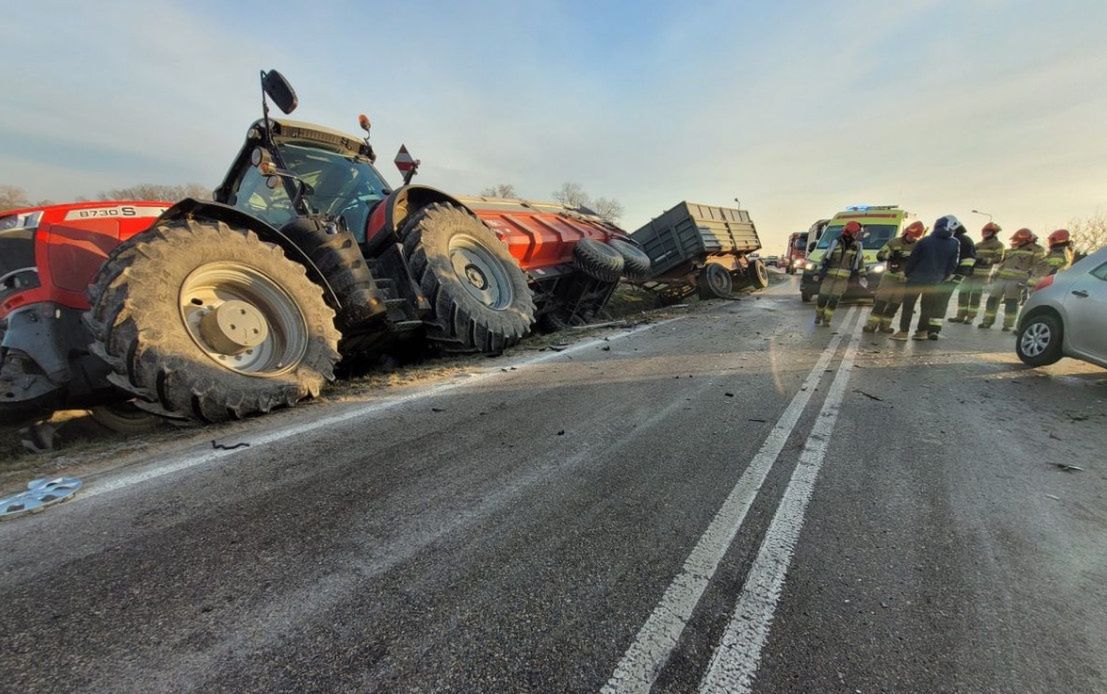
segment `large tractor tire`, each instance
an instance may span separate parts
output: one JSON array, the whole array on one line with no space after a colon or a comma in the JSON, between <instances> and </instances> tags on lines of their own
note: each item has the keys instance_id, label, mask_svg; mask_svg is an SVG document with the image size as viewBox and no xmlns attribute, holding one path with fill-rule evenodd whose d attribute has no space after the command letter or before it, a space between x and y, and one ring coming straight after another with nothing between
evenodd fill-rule
<instances>
[{"instance_id":1,"label":"large tractor tire","mask_svg":"<svg viewBox=\"0 0 1107 694\"><path fill-rule=\"evenodd\" d=\"M631 243L618 239L612 239L608 244L614 248L622 255L624 262L624 275L633 280L644 280L651 275L652 263L649 257L643 250Z\"/></svg>"},{"instance_id":2,"label":"large tractor tire","mask_svg":"<svg viewBox=\"0 0 1107 694\"><path fill-rule=\"evenodd\" d=\"M708 263L703 268L698 278L697 283L700 297L705 299L716 298L728 299L733 297L733 277L727 269L718 263Z\"/></svg>"},{"instance_id":3,"label":"large tractor tire","mask_svg":"<svg viewBox=\"0 0 1107 694\"><path fill-rule=\"evenodd\" d=\"M617 282L622 275L625 265L624 258L620 251L608 244L587 237L578 241L573 248L575 267L587 276L602 282Z\"/></svg>"},{"instance_id":4,"label":"large tractor tire","mask_svg":"<svg viewBox=\"0 0 1107 694\"><path fill-rule=\"evenodd\" d=\"M413 276L432 305L432 313L426 320L426 338L447 352L478 352L497 354L518 342L529 331L535 315L535 302L525 274L503 244L488 227L462 209L446 204L432 204L417 212L404 226L404 247Z\"/></svg>"},{"instance_id":5,"label":"large tractor tire","mask_svg":"<svg viewBox=\"0 0 1107 694\"><path fill-rule=\"evenodd\" d=\"M220 222L181 220L162 223L113 250L88 291L92 307L84 317L94 339L91 349L112 367L111 382L135 395L140 408L170 417L208 421L220 421L265 412L318 395L325 382L333 380L340 334L334 324L334 312L324 301L322 289L308 279L304 267L286 258L280 248L260 240L254 233L237 231Z\"/></svg>"}]
</instances>

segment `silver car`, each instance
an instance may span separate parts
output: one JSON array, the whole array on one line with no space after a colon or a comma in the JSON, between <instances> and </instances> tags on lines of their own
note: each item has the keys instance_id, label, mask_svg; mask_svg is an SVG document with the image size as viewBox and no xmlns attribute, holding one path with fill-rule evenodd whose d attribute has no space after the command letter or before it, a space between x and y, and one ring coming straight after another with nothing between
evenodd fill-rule
<instances>
[{"instance_id":1,"label":"silver car","mask_svg":"<svg viewBox=\"0 0 1107 694\"><path fill-rule=\"evenodd\" d=\"M1077 262L1069 269L1044 280L1023 307L1019 320L1016 347L1017 356L1028 366L1041 366L1051 364L1066 356L1084 360L1107 368L1107 247L1103 247Z\"/></svg>"}]
</instances>

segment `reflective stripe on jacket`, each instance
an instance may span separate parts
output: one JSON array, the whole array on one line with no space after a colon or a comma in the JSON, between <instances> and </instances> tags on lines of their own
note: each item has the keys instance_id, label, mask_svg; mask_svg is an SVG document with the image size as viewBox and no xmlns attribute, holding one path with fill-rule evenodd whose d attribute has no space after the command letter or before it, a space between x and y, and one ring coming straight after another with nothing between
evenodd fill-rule
<instances>
[{"instance_id":1,"label":"reflective stripe on jacket","mask_svg":"<svg viewBox=\"0 0 1107 694\"><path fill-rule=\"evenodd\" d=\"M995 275L997 279L1028 281L1038 264L1045 257L1045 250L1035 242L1007 250L1004 260L999 266Z\"/></svg>"},{"instance_id":2,"label":"reflective stripe on jacket","mask_svg":"<svg viewBox=\"0 0 1107 694\"><path fill-rule=\"evenodd\" d=\"M905 279L903 272L903 266L917 242L901 236L891 239L877 254L877 260L887 263L886 273L898 279Z\"/></svg>"},{"instance_id":3,"label":"reflective stripe on jacket","mask_svg":"<svg viewBox=\"0 0 1107 694\"><path fill-rule=\"evenodd\" d=\"M1003 261L1005 254L1005 249L1003 243L994 236L982 241L976 245L976 267L982 269L989 269Z\"/></svg>"}]
</instances>

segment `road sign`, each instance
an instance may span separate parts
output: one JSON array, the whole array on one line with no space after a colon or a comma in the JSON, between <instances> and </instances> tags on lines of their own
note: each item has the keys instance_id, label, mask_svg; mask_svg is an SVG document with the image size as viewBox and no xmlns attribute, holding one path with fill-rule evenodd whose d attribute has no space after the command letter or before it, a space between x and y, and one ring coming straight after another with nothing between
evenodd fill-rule
<instances>
[{"instance_id":1,"label":"road sign","mask_svg":"<svg viewBox=\"0 0 1107 694\"><path fill-rule=\"evenodd\" d=\"M394 161L395 165L399 169L401 173L406 173L414 169L417 165L418 161L414 159L404 145L401 145Z\"/></svg>"}]
</instances>

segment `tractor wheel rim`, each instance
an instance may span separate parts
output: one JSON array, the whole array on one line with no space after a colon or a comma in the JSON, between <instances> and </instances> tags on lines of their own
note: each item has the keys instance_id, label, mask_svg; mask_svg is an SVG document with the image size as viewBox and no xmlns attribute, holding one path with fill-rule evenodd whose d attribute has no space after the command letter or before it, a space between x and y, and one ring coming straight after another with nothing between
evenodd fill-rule
<instances>
[{"instance_id":1,"label":"tractor wheel rim","mask_svg":"<svg viewBox=\"0 0 1107 694\"><path fill-rule=\"evenodd\" d=\"M502 262L476 238L462 234L454 237L450 240L448 252L451 265L461 285L468 293L485 306L494 310L503 310L510 306L514 298L514 292L507 271Z\"/></svg>"},{"instance_id":2,"label":"tractor wheel rim","mask_svg":"<svg viewBox=\"0 0 1107 694\"><path fill-rule=\"evenodd\" d=\"M179 294L180 316L190 337L207 356L224 368L244 375L268 377L291 370L303 359L308 347L308 330L305 317L294 299L274 281L259 271L239 263L223 261L203 265L192 272L182 284Z\"/></svg>"},{"instance_id":3,"label":"tractor wheel rim","mask_svg":"<svg viewBox=\"0 0 1107 694\"><path fill-rule=\"evenodd\" d=\"M1038 356L1044 352L1048 347L1052 337L1051 329L1043 323L1034 323L1027 328L1024 332L1021 339L1021 346L1024 353L1029 356L1034 357Z\"/></svg>"}]
</instances>

